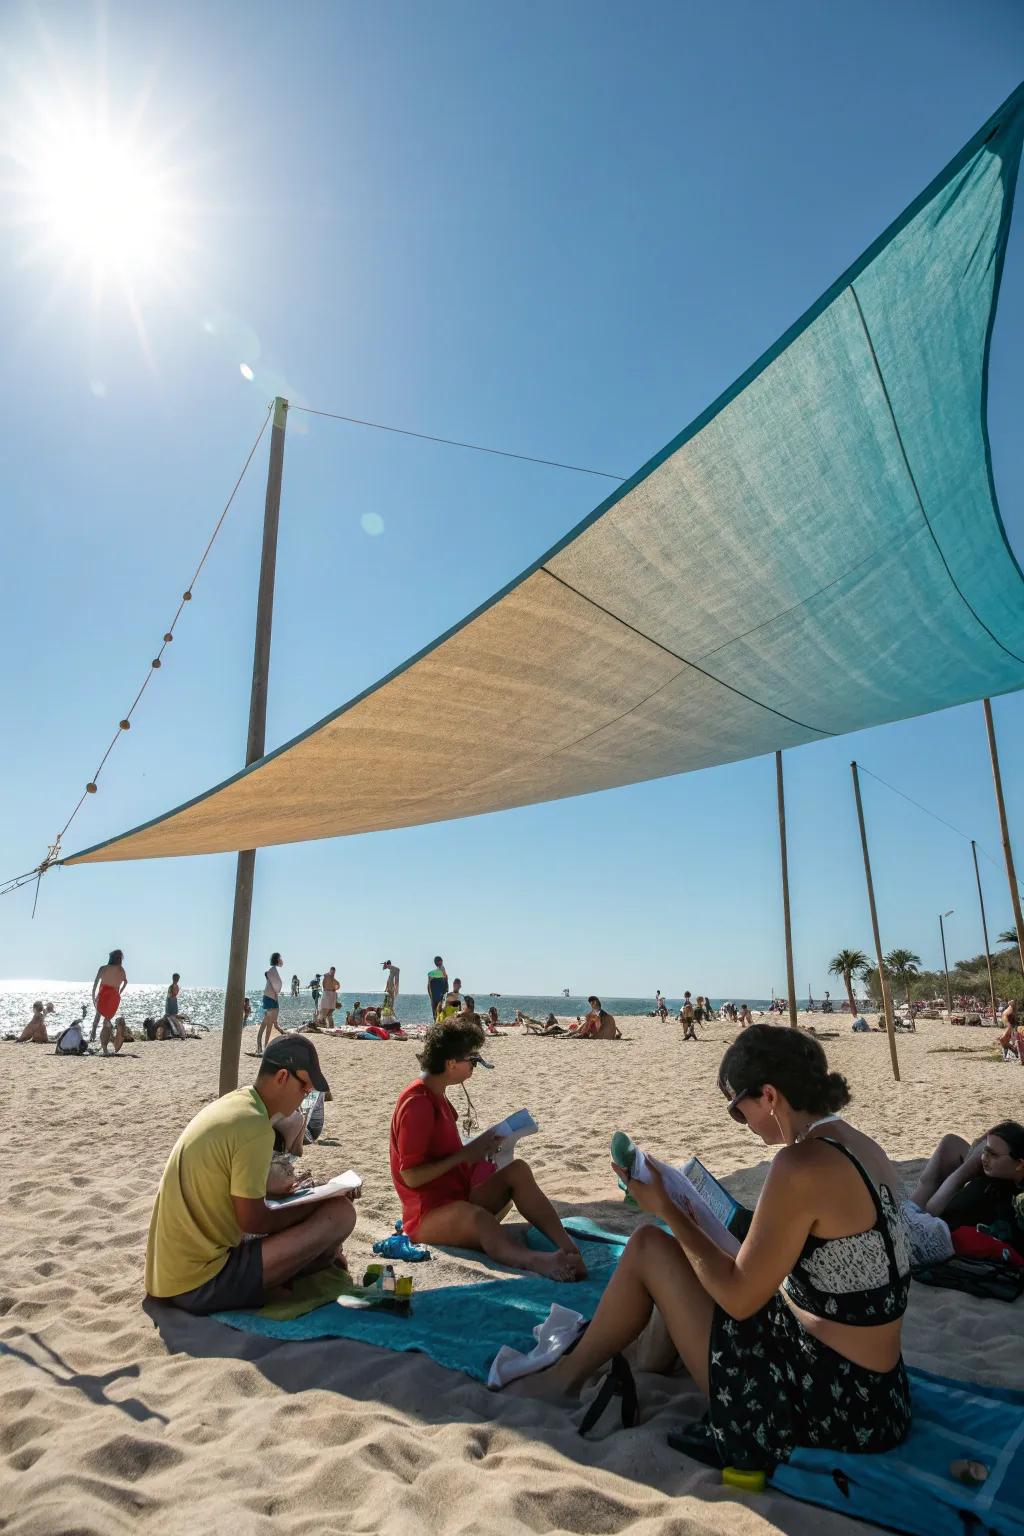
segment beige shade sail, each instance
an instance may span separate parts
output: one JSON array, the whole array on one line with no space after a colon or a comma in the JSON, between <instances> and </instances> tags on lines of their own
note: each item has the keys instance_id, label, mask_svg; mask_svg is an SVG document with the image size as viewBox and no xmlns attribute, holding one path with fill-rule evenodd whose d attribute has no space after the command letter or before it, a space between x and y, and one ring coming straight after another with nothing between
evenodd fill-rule
<instances>
[{"instance_id":1,"label":"beige shade sail","mask_svg":"<svg viewBox=\"0 0 1024 1536\"><path fill-rule=\"evenodd\" d=\"M77 863L209 853L416 825L534 803L712 766L1017 689L1024 685L1024 580L1006 541L995 500L985 417L988 351L1021 147L1023 87L879 240L738 382L565 539L483 608L390 676L243 772L175 810L64 861ZM436 725L457 700L470 750L454 757Z\"/></svg>"}]
</instances>

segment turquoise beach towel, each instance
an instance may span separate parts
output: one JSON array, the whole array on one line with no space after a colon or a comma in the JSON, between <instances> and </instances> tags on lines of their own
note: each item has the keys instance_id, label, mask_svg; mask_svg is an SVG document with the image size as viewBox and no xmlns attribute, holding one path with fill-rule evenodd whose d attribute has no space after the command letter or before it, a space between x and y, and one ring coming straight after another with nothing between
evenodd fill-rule
<instances>
[{"instance_id":1,"label":"turquoise beach towel","mask_svg":"<svg viewBox=\"0 0 1024 1536\"><path fill-rule=\"evenodd\" d=\"M772 1474L771 1486L793 1497L914 1536L1024 1536L1024 1392L974 1385L911 1369L910 1377L913 1419L910 1435L899 1449L880 1455L856 1455L800 1448ZM970 1488L949 1475L950 1463L962 1459L983 1462L989 1473L981 1487Z\"/></svg>"},{"instance_id":2,"label":"turquoise beach towel","mask_svg":"<svg viewBox=\"0 0 1024 1536\"><path fill-rule=\"evenodd\" d=\"M216 1320L241 1331L282 1340L305 1340L340 1336L391 1350L423 1352L439 1364L486 1382L492 1360L503 1344L527 1353L535 1346L534 1328L546 1318L554 1301L570 1306L588 1318L593 1314L627 1240L586 1221L566 1222L566 1227L578 1241L588 1270L587 1280L568 1286L532 1274L417 1293L409 1316L346 1309L330 1303L293 1320L270 1319L252 1310L229 1311L213 1314ZM553 1246L533 1230L527 1235L530 1247L547 1248Z\"/></svg>"}]
</instances>

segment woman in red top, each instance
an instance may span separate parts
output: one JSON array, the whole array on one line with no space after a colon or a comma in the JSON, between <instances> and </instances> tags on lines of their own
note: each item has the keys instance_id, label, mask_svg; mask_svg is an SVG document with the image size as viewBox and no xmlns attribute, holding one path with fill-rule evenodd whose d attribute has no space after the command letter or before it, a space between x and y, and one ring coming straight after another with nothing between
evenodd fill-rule
<instances>
[{"instance_id":1,"label":"woman in red top","mask_svg":"<svg viewBox=\"0 0 1024 1536\"><path fill-rule=\"evenodd\" d=\"M419 1059L425 1071L399 1095L391 1123L390 1154L392 1179L402 1204L404 1230L416 1241L480 1250L500 1264L568 1281L582 1279L586 1272L581 1255L524 1161L517 1159L476 1183L472 1169L496 1152L502 1139L489 1130L464 1145L458 1132L456 1111L444 1092L449 1085L465 1083L472 1075L485 1034L479 1023L456 1017L430 1025ZM556 1245L556 1253L531 1250L500 1226L500 1218L511 1204Z\"/></svg>"}]
</instances>

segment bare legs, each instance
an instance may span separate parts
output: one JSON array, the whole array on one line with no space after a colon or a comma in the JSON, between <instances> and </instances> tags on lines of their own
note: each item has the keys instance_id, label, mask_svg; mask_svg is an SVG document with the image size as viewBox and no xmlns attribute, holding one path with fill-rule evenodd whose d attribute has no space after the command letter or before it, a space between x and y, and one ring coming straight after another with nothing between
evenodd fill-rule
<instances>
[{"instance_id":1,"label":"bare legs","mask_svg":"<svg viewBox=\"0 0 1024 1536\"><path fill-rule=\"evenodd\" d=\"M322 1260L324 1266L340 1256L340 1246L356 1224L356 1212L352 1201L344 1197L336 1197L325 1201L314 1208L305 1220L283 1231L261 1239L264 1287L270 1289L285 1282L318 1260Z\"/></svg>"},{"instance_id":2,"label":"bare legs","mask_svg":"<svg viewBox=\"0 0 1024 1536\"><path fill-rule=\"evenodd\" d=\"M554 1401L577 1397L584 1382L641 1334L656 1305L677 1352L691 1376L706 1395L708 1388L708 1353L714 1304L699 1282L676 1240L656 1226L639 1228L630 1239L593 1318L574 1351L546 1371L526 1378L506 1390Z\"/></svg>"},{"instance_id":3,"label":"bare legs","mask_svg":"<svg viewBox=\"0 0 1024 1536\"><path fill-rule=\"evenodd\" d=\"M952 1133L943 1136L921 1173L918 1184L911 1197L912 1201L923 1209L945 1181L965 1160L970 1150L970 1146L965 1139Z\"/></svg>"},{"instance_id":4,"label":"bare legs","mask_svg":"<svg viewBox=\"0 0 1024 1536\"><path fill-rule=\"evenodd\" d=\"M578 1280L586 1273L578 1248L565 1231L549 1200L541 1191L528 1165L518 1158L473 1189L468 1200L458 1201L428 1213L419 1223L417 1241L481 1250L500 1264L537 1273L559 1280ZM523 1217L557 1245L555 1254L531 1250L502 1228L497 1213L503 1213L511 1201Z\"/></svg>"},{"instance_id":5,"label":"bare legs","mask_svg":"<svg viewBox=\"0 0 1024 1536\"><path fill-rule=\"evenodd\" d=\"M278 1016L278 1008L263 1012L259 1025L256 1043L257 1054L261 1054L264 1048L269 1042L277 1026Z\"/></svg>"},{"instance_id":6,"label":"bare legs","mask_svg":"<svg viewBox=\"0 0 1024 1536\"><path fill-rule=\"evenodd\" d=\"M119 1053L125 1041L125 1027L122 1020L118 1020L116 1025L111 1025L110 1021L104 1019L100 1034L100 1042L104 1056L109 1054L108 1047L112 1039L114 1040L115 1054Z\"/></svg>"}]
</instances>

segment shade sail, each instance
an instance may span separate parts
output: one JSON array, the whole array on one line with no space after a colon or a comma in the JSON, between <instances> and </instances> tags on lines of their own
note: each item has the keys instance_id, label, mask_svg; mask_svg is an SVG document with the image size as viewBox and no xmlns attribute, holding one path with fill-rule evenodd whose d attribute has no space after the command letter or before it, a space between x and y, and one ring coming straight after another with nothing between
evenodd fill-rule
<instances>
[{"instance_id":1,"label":"shade sail","mask_svg":"<svg viewBox=\"0 0 1024 1536\"><path fill-rule=\"evenodd\" d=\"M205 853L393 828L488 812L708 767L1017 689L1024 685L1024 579L1006 541L995 498L986 423L988 353L1021 149L1024 97L1022 86L906 212L742 378L553 549L481 609L388 677L251 767L174 811L66 860L73 863ZM457 700L468 750L456 757L436 725Z\"/></svg>"}]
</instances>

